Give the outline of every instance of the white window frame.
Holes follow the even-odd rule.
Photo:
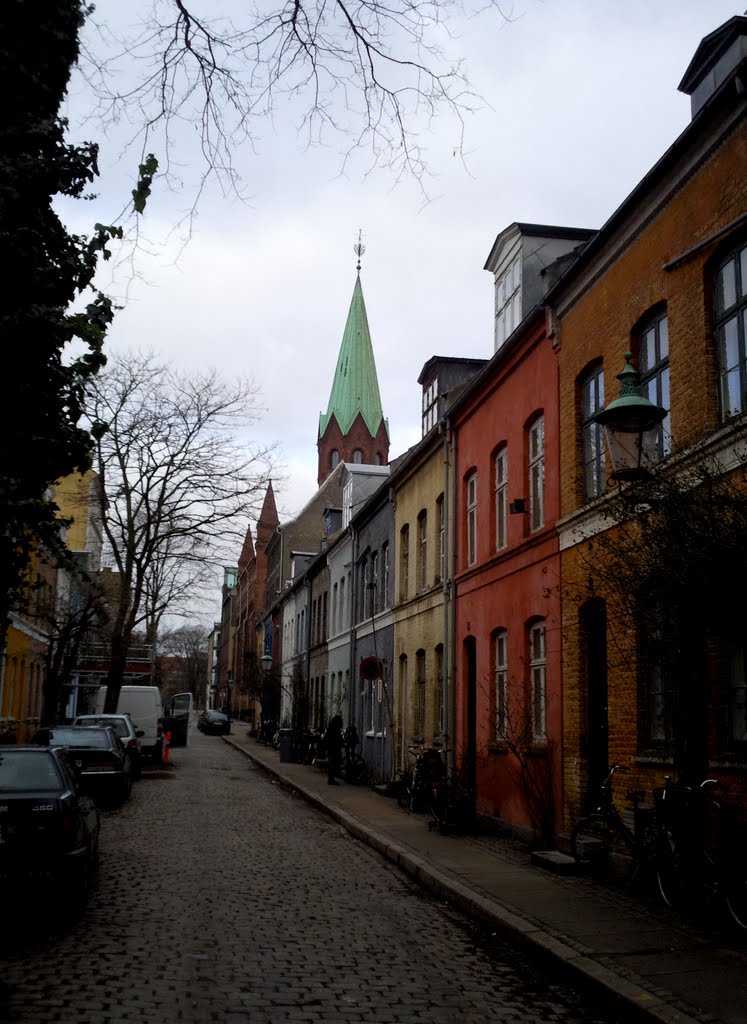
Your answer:
[[[508,470],[507,445],[503,444],[495,455],[494,465],[495,487],[495,539],[496,551],[500,551],[506,548],[507,544],[508,500],[507,474]]]
[[[521,312],[522,261],[520,253],[496,282],[495,291],[495,350],[499,348],[518,326],[522,319]]]
[[[423,391],[422,402],[422,433],[424,437],[435,424],[437,420],[438,402],[438,380],[434,379]]]
[[[477,562],[477,473],[473,472],[467,479],[466,484],[466,531],[467,565],[472,566]]]
[[[539,416],[530,426],[528,432],[528,467],[529,489],[529,509],[530,531],[534,532],[544,527],[544,492],[545,448],[544,416]]]
[[[532,735],[534,743],[541,743],[547,741],[546,645],[546,625],[545,620],[538,620],[529,627],[529,657],[532,723]]]
[[[426,589],[427,585],[427,513],[424,509],[419,515],[417,520],[418,526],[418,589],[422,591]]]

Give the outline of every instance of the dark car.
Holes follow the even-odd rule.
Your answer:
[[[73,726],[100,727],[111,727],[130,754],[132,769],[132,779],[140,778],[142,760],[140,739],[144,734],[144,730],[136,729],[129,714],[105,714],[89,714],[76,717],[73,722]]]
[[[82,791],[73,766],[63,750],[35,747],[0,747],[0,884],[9,894],[25,898],[33,894],[18,883],[31,880],[35,894],[39,882],[49,881],[63,885],[62,897],[78,900],[87,892],[91,874],[97,860],[100,822],[98,809],[90,796]]]
[[[79,773],[82,787],[100,803],[122,803],[129,797],[132,787],[132,761],[129,751],[124,747],[111,727],[67,726],[53,726],[55,727],[39,729],[33,741],[46,746],[66,748]]]
[[[198,729],[204,733],[213,735],[230,734],[231,729],[229,717],[222,712],[211,709],[206,709],[199,718],[197,724]]]

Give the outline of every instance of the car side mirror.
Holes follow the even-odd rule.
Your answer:
[[[145,735],[145,731],[143,730],[136,730],[135,734],[137,738],[141,738]]]

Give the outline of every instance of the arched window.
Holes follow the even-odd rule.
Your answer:
[[[594,419],[604,406],[604,389],[603,368],[601,364],[596,364],[580,381],[580,402],[584,468],[584,498],[589,499],[600,496],[605,489],[603,433],[601,425]]]
[[[494,633],[493,640],[495,694],[495,737],[499,742],[507,740],[509,721],[508,704],[508,661],[507,630],[499,629]]]
[[[337,466],[339,464],[340,458],[339,450],[333,449],[330,454],[330,459],[331,469],[334,470]]]
[[[728,419],[744,412],[747,387],[747,243],[743,243],[722,260],[716,272],[715,281],[714,309],[718,356],[721,418]]]
[[[532,737],[535,742],[543,742],[547,740],[546,723],[546,639],[545,619],[540,619],[531,623],[528,630],[531,710],[532,714]]]
[[[529,513],[530,531],[536,531],[544,525],[544,482],[545,458],[544,417],[539,416],[530,425],[528,429],[528,471]]]
[[[359,449],[355,449],[353,453],[353,462],[356,464],[361,464],[363,461],[363,452]]]

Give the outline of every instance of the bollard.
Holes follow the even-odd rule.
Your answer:
[[[169,751],[172,735],[171,731],[167,731],[165,735],[165,740],[163,750],[163,756],[162,760],[164,764],[169,764]]]

